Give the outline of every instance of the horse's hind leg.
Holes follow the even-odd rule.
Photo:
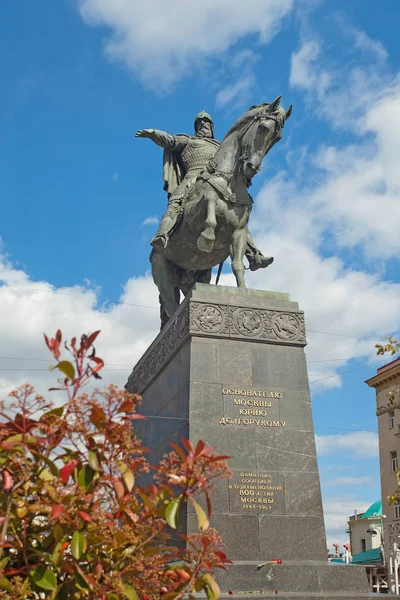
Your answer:
[[[177,267],[168,261],[159,253],[153,252],[151,256],[152,273],[154,282],[158,287],[160,296],[162,327],[166,322],[166,317],[171,318],[179,306],[179,291],[178,287],[179,281],[179,276],[178,267]]]

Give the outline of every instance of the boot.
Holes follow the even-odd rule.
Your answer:
[[[165,249],[168,243],[169,237],[168,233],[157,233],[151,241],[150,243],[156,251],[160,249]]]
[[[265,268],[269,266],[274,261],[274,257],[266,257],[259,253],[258,253],[251,256],[248,256],[249,266],[251,271],[255,271],[261,268]]]

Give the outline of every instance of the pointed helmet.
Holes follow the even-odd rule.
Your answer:
[[[198,127],[198,120],[202,119],[206,119],[210,121],[211,125],[212,135],[213,138],[214,136],[214,126],[212,117],[206,112],[203,110],[196,116],[194,122],[194,126],[195,134],[197,133]]]

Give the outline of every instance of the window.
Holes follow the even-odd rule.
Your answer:
[[[391,460],[391,464],[392,472],[396,472],[398,469],[398,464],[397,451],[392,451],[390,454]]]
[[[394,411],[390,411],[389,414],[389,426],[390,428],[394,428],[395,426],[395,413]]]
[[[400,504],[396,504],[394,507],[395,511],[395,519],[400,519]]]
[[[365,539],[361,539],[361,551],[364,552],[366,551],[366,541]]]

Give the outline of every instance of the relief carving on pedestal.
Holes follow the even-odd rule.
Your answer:
[[[190,335],[205,336],[220,338],[229,338],[258,340],[262,342],[276,342],[283,344],[306,345],[304,318],[302,312],[293,312],[255,308],[248,308],[222,304],[202,303],[191,301],[177,317],[173,318],[140,364],[134,370],[129,378],[126,388],[132,393],[141,393],[157,375]]]
[[[282,343],[293,343],[306,344],[304,318],[302,312],[292,312],[255,308],[250,308],[190,302],[190,332],[194,334],[217,334],[222,337],[233,337],[259,339],[265,341],[278,341]]]

